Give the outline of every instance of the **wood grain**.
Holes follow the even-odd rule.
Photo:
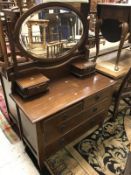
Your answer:
[[[74,104],[83,99],[88,97],[88,98],[93,94],[97,93],[102,90],[109,87],[114,85],[115,81],[100,74],[96,74],[88,78],[80,79],[70,75],[66,77],[50,83],[50,91],[45,94],[41,95],[41,97],[40,97],[26,101],[27,100],[22,100],[18,95],[14,94],[11,95],[12,98],[26,115],[31,122],[33,123],[37,122],[54,114]]]

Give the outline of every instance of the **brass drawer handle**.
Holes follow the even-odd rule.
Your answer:
[[[64,146],[65,140],[64,138],[60,139],[59,142],[60,146]]]
[[[97,112],[98,108],[96,107],[94,107],[92,111],[95,112]]]
[[[63,115],[62,119],[65,120],[67,120],[68,116],[67,115]]]
[[[65,130],[66,126],[64,123],[63,125],[59,126],[59,131],[62,132]]]
[[[99,100],[100,98],[100,96],[96,95],[95,98],[95,100]]]

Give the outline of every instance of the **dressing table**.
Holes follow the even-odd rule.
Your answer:
[[[56,151],[72,141],[77,138],[85,132],[92,127],[96,125],[102,125],[105,118],[107,117],[108,109],[111,103],[112,98],[112,94],[114,90],[114,81],[102,75],[96,73],[96,74],[84,79],[80,79],[72,75],[68,75],[55,81],[50,84],[50,90],[46,93],[37,98],[30,100],[25,101],[20,97],[16,94],[12,94],[11,97],[16,104],[18,113],[18,118],[20,125],[21,135],[24,142],[30,149],[38,161],[41,170],[44,165],[44,161],[52,154]]]
[[[44,165],[44,161],[52,154],[81,135],[95,125],[102,125],[105,118],[107,117],[108,109],[111,103],[113,93],[116,85],[115,81],[98,73],[90,72],[87,46],[88,22],[86,18],[75,8],[68,4],[56,2],[47,3],[41,4],[30,9],[19,18],[15,27],[14,36],[14,40],[19,49],[25,56],[30,58],[30,61],[21,64],[16,62],[7,68],[3,68],[3,71],[1,75],[1,79],[7,103],[8,110],[11,117],[15,120],[20,132],[20,136],[23,142],[31,150],[37,161],[40,169],[42,172]],[[28,20],[38,20],[40,11],[45,12],[53,10],[59,12],[58,16],[60,20],[63,13],[70,14],[76,18],[74,25],[77,27],[72,37],[72,32],[71,32],[74,26],[71,25],[66,26],[68,29],[68,35],[64,32],[61,36],[61,42],[63,42],[63,46],[70,44],[70,49],[62,49],[62,51],[55,52],[48,57],[43,53],[47,52],[46,48],[43,48],[43,41],[41,38],[40,42],[35,44],[35,50],[30,47],[29,40],[27,42],[22,38],[26,34],[29,38],[28,27]],[[20,78],[27,80],[27,76],[30,75],[29,81],[34,81],[34,75],[38,75],[38,74],[46,76],[50,80],[48,90],[44,92],[36,94],[30,98],[26,98],[18,93],[18,86],[16,86],[16,82],[22,82]],[[87,67],[88,71],[88,75],[84,74],[81,79],[71,73],[71,65],[77,61],[84,61],[83,66]],[[34,87],[34,91],[39,92],[39,88],[41,88],[41,84],[36,84],[28,89],[30,92]],[[37,30],[39,37],[41,34],[39,26]],[[60,21],[60,27],[64,29],[63,23]],[[48,44],[48,39],[44,36],[44,40]],[[58,42],[57,40],[52,40],[53,43]],[[43,20],[48,20],[48,18],[43,18]],[[34,33],[36,29],[32,29]],[[52,52],[50,49],[48,53]],[[87,2],[86,6],[88,6]],[[38,83],[37,79],[36,83]]]

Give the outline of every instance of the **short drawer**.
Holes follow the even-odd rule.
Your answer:
[[[111,88],[107,88],[107,89],[101,91],[95,94],[84,99],[84,108],[88,108],[93,105],[102,101],[106,98],[107,98],[111,99],[112,93],[113,92]]]
[[[107,111],[101,111],[101,113],[97,115],[96,115],[92,118],[89,120],[87,120],[83,123],[77,127],[72,130],[71,131],[60,138],[54,141],[53,143],[46,145],[45,150],[45,157],[48,158],[49,156],[65,146],[66,145],[79,137],[90,129],[96,125],[101,124],[104,120],[107,114]]]
[[[53,126],[54,125],[45,125],[44,132],[45,134],[46,144],[48,144],[52,142],[60,137],[70,131],[74,128],[78,127],[79,125],[87,120],[91,120],[89,119],[92,118],[97,114],[104,110],[107,110],[109,106],[109,102],[110,103],[108,99],[103,100],[101,103],[98,103],[88,109],[84,111],[79,114],[78,114],[73,117],[66,121],[60,122],[62,123],[57,123]],[[75,114],[75,111],[74,112]]]
[[[45,120],[44,123],[44,128],[48,129],[48,127],[51,128],[56,126],[60,124],[58,123],[62,123],[61,122],[69,120],[71,118],[72,118],[73,115],[80,113],[83,109],[83,103],[82,101],[80,102],[75,104],[67,108],[60,112],[55,115],[51,116],[50,118]]]
[[[118,7],[116,6],[102,6],[104,7],[100,7],[100,14],[99,14],[102,19],[116,19],[120,21],[124,21],[124,22],[128,21],[129,17],[129,12],[130,14],[128,6],[126,9],[126,7],[122,7],[122,9],[119,5]]]

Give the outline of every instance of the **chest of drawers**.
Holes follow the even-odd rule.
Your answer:
[[[21,135],[24,142],[30,149],[38,161],[40,168],[42,168],[44,164],[45,159],[56,151],[72,141],[77,138],[85,132],[92,127],[96,125],[102,125],[104,120],[107,115],[108,109],[111,102],[112,96],[113,90],[114,92],[115,83],[114,81],[104,76],[99,74],[95,74],[89,78],[79,79],[73,76],[66,77],[51,84],[50,91],[38,98],[26,101],[21,99],[18,95],[14,94],[13,93],[12,97],[15,102],[17,106],[20,125]]]

